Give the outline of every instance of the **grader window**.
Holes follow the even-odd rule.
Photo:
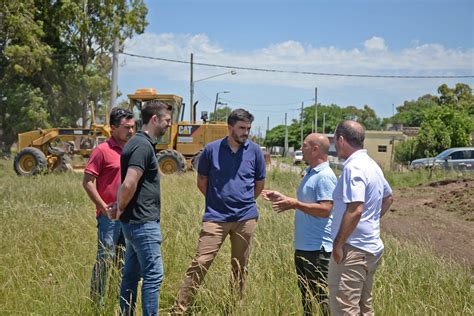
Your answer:
[[[133,100],[132,111],[134,116],[135,122],[135,131],[137,131],[141,130],[142,124],[141,118],[141,114],[142,102],[138,100]]]

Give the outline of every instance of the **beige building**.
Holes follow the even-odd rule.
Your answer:
[[[408,137],[400,131],[366,131],[365,136],[364,148],[366,148],[370,157],[371,157],[379,164],[382,169],[388,169],[393,168],[393,162],[395,145],[399,142],[404,140]]]
[[[399,142],[404,140],[408,137],[400,131],[380,131],[366,130],[365,135],[364,148],[367,149],[369,156],[373,158],[379,165],[383,169],[388,169],[393,168],[393,161],[395,145]],[[330,149],[330,155],[336,156],[335,146],[334,145],[333,134],[326,134],[330,140],[331,144]]]

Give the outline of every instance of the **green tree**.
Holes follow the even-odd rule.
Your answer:
[[[209,120],[212,121],[221,121],[226,122],[227,120],[228,115],[231,113],[232,110],[233,109],[227,106],[223,106],[225,107],[217,108],[216,112],[212,112],[211,111]]]
[[[394,158],[395,162],[406,165],[410,163],[412,161],[420,157],[417,156],[416,153],[417,142],[415,138],[411,138],[404,141],[400,142],[396,144],[394,154]]]
[[[118,36],[120,45],[134,34],[143,32],[146,25],[147,9],[142,0],[74,0],[54,1],[34,0],[14,1],[0,0],[0,91],[2,91],[0,113],[0,121],[4,130],[4,143],[7,151],[18,133],[35,128],[51,126],[75,126],[77,118],[82,116],[85,123],[87,114],[87,106],[91,101],[98,108],[108,101],[110,90],[111,49],[114,38]],[[39,115],[33,115],[27,120],[28,124],[14,124],[25,106],[33,109]],[[16,97],[23,92],[23,99]]]
[[[472,115],[474,115],[473,111],[474,105],[474,95],[472,94],[472,90],[470,86],[466,84],[462,83],[457,83],[454,88],[450,88],[445,84],[441,85],[438,89],[439,96],[438,100],[438,104],[447,106],[454,107],[467,112]]]
[[[417,100],[405,101],[402,106],[397,107],[397,113],[389,121],[395,124],[402,124],[403,126],[416,127],[420,127],[425,115],[425,111],[438,106],[437,97],[428,94],[418,98]]]
[[[265,141],[265,145],[268,147],[279,146],[284,146],[285,134],[285,125],[278,125],[266,133]],[[299,133],[297,137],[294,132],[291,135],[289,131],[288,133],[288,142],[289,146],[295,146],[295,144],[298,144],[299,138]]]
[[[145,19],[147,10],[142,0],[127,1],[119,0],[109,0],[104,4],[104,0],[79,0],[75,1],[65,1],[62,6],[55,7],[55,3],[51,3],[49,12],[56,10],[62,22],[59,31],[61,38],[59,50],[65,48],[70,58],[69,81],[73,83],[73,93],[76,98],[68,98],[74,103],[73,108],[81,110],[84,125],[86,120],[88,105],[92,101],[98,108],[101,102],[106,102],[109,94],[109,75],[111,65],[109,53],[112,49],[114,38],[118,37],[121,44],[136,33],[142,33],[147,23]]]
[[[48,127],[48,115],[44,98],[44,93],[34,85],[32,78],[36,73],[40,73],[51,65],[52,61],[50,57],[53,49],[43,42],[44,33],[41,22],[36,20],[34,16],[35,9],[34,0],[16,1],[10,1],[2,0],[0,4],[0,87],[1,94],[0,99],[0,120],[3,131],[3,137],[0,141],[4,151],[9,152],[18,132],[34,128]]]
[[[415,152],[418,157],[429,157],[434,156],[446,149],[452,147],[462,147],[469,146],[471,142],[470,138],[470,134],[474,127],[472,118],[464,112],[452,107],[444,106],[429,109],[426,113],[425,119],[421,125],[420,130],[416,138],[417,144]]]

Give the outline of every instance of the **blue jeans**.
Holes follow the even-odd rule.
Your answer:
[[[138,282],[141,276],[143,277],[142,290],[142,312],[144,316],[153,315],[158,315],[159,295],[159,291],[163,277],[163,270],[161,252],[161,232],[159,220],[140,224],[134,224],[122,223],[122,227],[126,242],[125,265],[123,269],[122,280],[120,295],[120,307],[122,315],[128,315],[133,314],[136,306],[137,290]]]
[[[107,275],[109,268],[114,261],[116,262],[119,269],[120,269],[120,258],[116,258],[116,254],[120,253],[119,246],[124,247],[124,240],[121,228],[120,222],[110,220],[107,216],[101,215],[97,218],[98,238],[98,242],[96,262],[95,262],[92,273],[91,288],[91,296],[94,302],[99,303],[103,300],[105,294]]]

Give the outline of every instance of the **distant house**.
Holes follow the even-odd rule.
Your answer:
[[[369,156],[373,158],[379,165],[383,169],[389,169],[393,167],[393,161],[395,145],[399,142],[405,140],[407,137],[403,132],[399,131],[376,131],[366,130],[365,135],[364,148],[367,149]],[[337,157],[336,153],[333,134],[326,134],[330,140],[330,146],[329,155]]]
[[[366,131],[365,138],[364,146],[367,150],[369,155],[379,164],[382,169],[389,169],[393,167],[393,162],[395,146],[398,142],[404,141],[407,137],[403,132],[399,131]]]

